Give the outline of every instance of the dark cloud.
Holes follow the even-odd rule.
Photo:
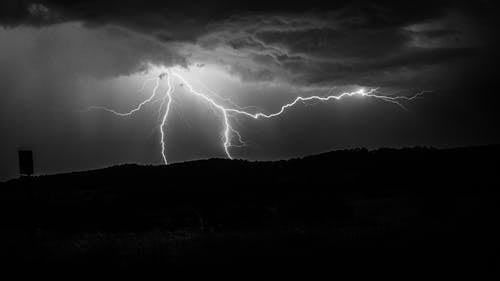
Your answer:
[[[484,45],[494,40],[492,23],[495,17],[492,1],[414,1],[229,1],[182,1],[173,3],[169,1],[66,1],[58,0],[22,1],[2,1],[0,8],[0,23],[10,27],[22,25],[47,25],[70,21],[78,21],[92,29],[115,26],[143,36],[141,40],[122,41],[127,47],[114,46],[115,39],[110,40],[112,48],[103,47],[102,52],[93,49],[81,50],[81,58],[78,64],[99,75],[129,73],[150,62],[164,65],[210,63],[221,64],[246,81],[267,81],[278,80],[293,84],[309,85],[314,84],[362,83],[388,85],[397,81],[399,86],[411,86],[412,80],[418,78],[418,69],[445,65],[455,60],[466,59],[483,51]],[[87,54],[102,53],[118,59],[105,65],[88,66]],[[402,71],[412,72],[403,82],[397,74]],[[119,54],[114,57],[111,52]]]
[[[204,27],[208,24],[218,23],[233,18],[244,16],[295,15],[291,18],[299,18],[306,14],[314,14],[326,19],[332,16],[351,30],[370,28],[380,28],[402,26],[431,19],[440,17],[452,8],[469,11],[480,11],[484,17],[484,10],[489,9],[488,1],[477,1],[473,4],[463,4],[469,1],[420,1],[412,3],[406,3],[399,1],[209,1],[181,1],[176,2],[152,0],[135,1],[117,0],[92,1],[85,0],[75,1],[51,0],[34,1],[28,0],[5,0],[0,5],[0,22],[7,25],[32,24],[47,24],[65,21],[82,21],[90,25],[117,24],[154,33],[175,40],[192,39],[206,31]],[[285,22],[283,24],[301,26],[300,21]]]
[[[366,3],[359,2],[339,5],[332,9],[305,9],[299,15],[292,12],[270,13],[248,13],[236,14],[226,19],[214,20],[205,28],[205,32],[198,35],[196,43],[209,50],[224,49],[235,54],[236,59],[226,56],[217,61],[224,64],[243,79],[249,81],[280,79],[294,84],[301,83],[309,84],[316,83],[330,84],[343,83],[367,83],[383,85],[398,81],[398,85],[405,85],[396,77],[390,77],[390,73],[402,69],[409,69],[415,72],[418,68],[446,64],[454,60],[465,59],[480,52],[492,34],[483,34],[485,26],[472,20],[478,15],[468,14],[463,4],[438,1],[433,3],[408,4]],[[215,51],[210,57],[218,56]],[[492,13],[486,13],[487,17],[491,17]],[[248,61],[242,62],[243,56]]]
[[[155,61],[159,64],[193,64],[210,62],[223,65],[246,81],[267,81],[280,80],[288,83],[308,85],[315,84],[362,83],[392,86],[412,86],[412,79],[418,79],[418,69],[445,65],[455,60],[466,59],[480,52],[486,43],[493,40],[490,25],[495,17],[492,1],[417,1],[413,2],[389,1],[279,1],[187,1],[174,3],[167,1],[70,1],[47,0],[43,1],[2,1],[0,21],[9,26],[26,24],[45,25],[67,21],[80,21],[88,27],[117,26],[145,35],[144,43],[132,44],[131,53],[121,55],[124,59],[114,63],[114,67],[125,68],[119,64],[138,65],[147,61]],[[398,72],[412,72],[402,81]],[[180,53],[171,49],[172,44],[180,44]],[[141,54],[134,57],[133,53]]]
[[[312,29],[296,31],[268,31],[256,33],[256,37],[268,44],[284,46],[289,52],[303,54],[320,59],[341,58],[345,59],[356,58],[364,58],[386,56],[389,54],[400,51],[409,40],[408,35],[404,34],[401,30],[383,29],[379,30],[363,30],[355,32],[340,27],[336,28]]]

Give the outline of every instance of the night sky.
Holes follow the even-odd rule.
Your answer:
[[[121,112],[131,110],[151,94],[155,83],[146,83],[141,92],[144,79],[156,77],[166,69],[174,69],[200,91],[218,94],[225,107],[236,104],[253,112],[274,112],[298,96],[325,95],[374,88],[387,95],[410,96],[423,91],[432,92],[405,104],[407,111],[392,103],[366,97],[349,97],[339,101],[300,103],[275,119],[257,120],[241,117],[230,119],[247,143],[247,147],[231,147],[232,157],[256,160],[287,159],[336,149],[420,146],[449,147],[499,143],[497,74],[498,50],[497,34],[498,14],[493,1],[250,1],[204,2],[182,1],[0,1],[0,181],[18,176],[17,149],[34,150],[35,170],[40,174],[99,168],[124,163],[161,164],[159,125],[161,103],[152,101],[132,116],[121,117],[99,110],[86,111],[89,106],[105,106]],[[170,162],[226,156],[221,143],[221,113],[177,84],[166,131],[167,154]],[[164,92],[166,86],[163,79],[158,90]]]

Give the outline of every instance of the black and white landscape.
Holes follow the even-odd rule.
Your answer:
[[[117,275],[160,273],[172,279],[228,275],[232,279],[272,277],[276,279],[357,276],[369,277],[393,275],[403,280],[415,277],[470,275],[474,279],[498,273],[500,266],[498,168],[499,151],[498,38],[498,11],[495,1],[221,1],[112,1],[4,0],[0,2],[0,230],[0,266],[20,274],[62,273],[68,280],[103,271]]]

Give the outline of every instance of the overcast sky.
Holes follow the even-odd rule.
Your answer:
[[[0,6],[0,181],[17,176],[17,149],[32,149],[35,154],[35,171],[48,173],[97,168],[124,163],[161,164],[158,103],[149,104],[134,116],[120,117],[101,111],[84,112],[88,106],[99,105],[123,111],[131,110],[150,95],[155,83],[147,83],[141,91],[144,80],[158,75],[161,69],[174,68],[200,91],[212,91],[240,106],[249,106],[254,111],[273,112],[298,96],[324,95],[377,87],[385,94],[410,96],[421,91],[433,92],[407,104],[408,112],[391,103],[374,99],[353,97],[327,103],[300,104],[277,118],[266,120],[238,118],[230,120],[248,143],[247,147],[230,149],[233,157],[257,160],[281,159],[352,147],[396,147],[420,145],[443,147],[498,143],[498,101],[496,68],[498,60],[496,1],[299,1],[226,1],[205,1],[198,3],[191,1],[4,1]],[[222,126],[220,113],[178,85],[166,128],[168,157],[171,162],[213,157],[225,157],[221,141]],[[166,84],[162,83],[159,90],[165,91]]]

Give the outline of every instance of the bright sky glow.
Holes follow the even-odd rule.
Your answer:
[[[231,152],[231,147],[238,147],[246,145],[243,137],[231,124],[231,117],[240,118],[266,119],[278,117],[294,107],[297,103],[305,103],[313,101],[328,102],[340,101],[341,99],[349,97],[359,97],[376,99],[395,104],[405,111],[407,109],[404,103],[409,102],[427,93],[421,92],[410,97],[402,96],[393,96],[380,93],[378,88],[360,88],[351,92],[345,92],[321,96],[316,95],[306,96],[299,96],[282,105],[279,109],[273,112],[254,112],[242,107],[235,103],[230,99],[222,96],[210,89],[200,80],[209,80],[213,81],[217,75],[223,75],[216,70],[209,72],[199,70],[195,71],[178,67],[171,68],[156,68],[151,71],[152,76],[144,80],[141,89],[144,89],[146,83],[153,82],[154,86],[152,92],[141,102],[133,108],[125,112],[120,112],[110,108],[102,106],[91,106],[86,110],[104,110],[117,116],[123,117],[130,116],[139,111],[147,104],[159,101],[160,123],[159,127],[160,133],[161,153],[164,163],[168,165],[167,148],[167,137],[165,131],[168,121],[169,114],[172,106],[172,101],[176,98],[177,88],[182,87],[189,93],[203,100],[219,114],[223,125],[223,130],[221,133],[221,140],[223,148],[227,157],[233,159]],[[162,91],[159,90],[162,83],[166,84],[166,90]]]

